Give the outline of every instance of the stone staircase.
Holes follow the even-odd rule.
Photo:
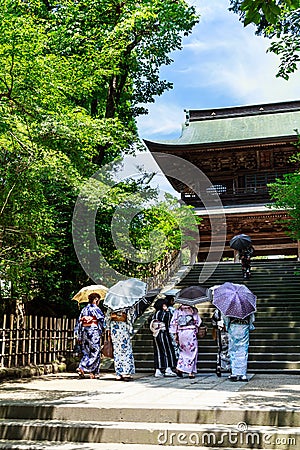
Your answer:
[[[138,374],[134,383],[117,383],[109,372],[99,380],[78,380],[74,374],[53,375],[42,379],[2,383],[0,391],[0,450],[78,450],[83,448],[89,450],[158,450],[165,446],[177,450],[188,448],[197,450],[214,449],[238,450],[252,448],[284,450],[293,450],[300,447],[300,389],[297,375],[300,371],[300,300],[300,274],[300,264],[292,261],[253,262],[252,279],[246,282],[249,287],[258,297],[256,329],[251,335],[250,359],[249,363],[250,383],[231,383],[225,375],[219,378],[214,375],[216,364],[216,346],[209,333],[200,343],[198,374],[195,380],[175,378],[155,378]],[[150,308],[139,320],[140,328],[134,339],[134,348],[137,371],[144,372],[153,372],[153,359],[152,336],[147,322],[151,315]],[[242,283],[239,264],[221,263],[206,283],[207,287],[227,281]],[[195,264],[179,283],[178,287],[197,284],[203,264]],[[199,312],[209,326],[213,308],[210,303],[199,305]]]
[[[292,375],[285,383],[282,375],[266,380],[260,375],[253,375],[246,389],[238,383],[230,383],[226,377],[219,379],[212,375],[198,375],[195,381],[176,379],[158,379],[142,376],[133,383],[118,384],[112,379],[104,378],[99,381],[44,379],[44,387],[40,381],[35,387],[8,384],[4,388],[11,396],[5,400],[3,394],[0,401],[0,449],[39,450],[43,449],[78,450],[83,448],[89,450],[133,450],[137,449],[150,450],[157,450],[163,446],[171,447],[175,450],[182,450],[187,446],[191,449],[242,449],[252,448],[284,450],[296,450],[300,437],[300,407],[295,397],[299,398],[299,384]],[[63,384],[66,390],[61,390],[59,382]],[[283,395],[287,405],[283,406]]]
[[[257,296],[256,330],[250,334],[249,361],[248,367],[250,373],[275,373],[279,371],[284,371],[290,373],[300,373],[300,262],[285,260],[254,260],[252,264],[252,275],[250,280],[244,281],[241,276],[241,266],[237,263],[220,263],[212,275],[203,285],[207,287],[221,284],[227,281],[241,284],[245,283]],[[149,329],[147,321],[134,338],[134,351],[137,371],[153,372],[153,357],[152,336]],[[216,365],[216,344],[212,337],[209,329],[207,337],[201,340],[199,348],[198,371],[206,373],[215,371]],[[199,277],[204,265],[201,263],[193,265],[185,277],[180,281],[176,287],[181,288],[186,286],[199,284]],[[206,325],[210,328],[210,320],[214,307],[209,303],[198,305],[199,313]]]

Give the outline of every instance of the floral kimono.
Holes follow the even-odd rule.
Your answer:
[[[179,357],[177,363],[177,370],[191,374],[193,373],[197,373],[198,343],[197,334],[201,321],[196,308],[184,305],[181,305],[174,313],[170,325],[169,331],[174,334],[178,334],[179,348]]]
[[[228,348],[228,333],[226,329],[225,325],[222,319],[221,310],[216,309],[213,314],[211,321],[213,329],[216,330],[215,337],[217,344],[218,349],[217,360],[217,365],[216,372],[219,377],[222,371],[230,371],[230,358]]]
[[[98,306],[94,304],[89,304],[83,308],[80,314],[76,331],[78,340],[81,344],[81,350],[83,354],[82,358],[79,364],[79,368],[85,372],[91,373],[96,375],[99,374],[100,369],[101,347],[101,337],[104,325],[104,314]],[[93,320],[90,326],[84,326],[84,317],[92,317]]]
[[[236,376],[238,377],[247,375],[248,350],[249,344],[249,334],[250,330],[255,330],[253,323],[255,319],[254,313],[243,319],[239,319],[222,315],[226,328],[228,332],[229,346],[229,352],[231,367],[232,376]]]
[[[113,311],[110,309],[107,310],[106,319],[107,326],[111,332],[111,337],[113,345],[114,361],[115,372],[117,376],[132,375],[135,373],[135,366],[131,340],[131,335],[133,332],[133,324],[136,317],[135,309],[133,308],[122,311],[126,313],[126,321],[121,321],[113,320],[112,317]]]

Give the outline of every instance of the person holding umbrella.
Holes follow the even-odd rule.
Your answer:
[[[113,345],[114,364],[117,381],[129,381],[133,379],[132,376],[135,372],[135,365],[131,341],[131,336],[133,333],[133,324],[137,316],[136,311],[136,306],[146,294],[147,284],[134,278],[120,281],[110,288],[104,300],[104,306],[107,306],[106,321],[107,327],[110,333]]]
[[[254,249],[252,245],[251,245],[245,249],[240,250],[239,253],[239,258],[241,262],[242,266],[242,270],[243,278],[246,279],[250,279],[251,273],[251,258],[254,252]]]
[[[213,314],[211,320],[213,330],[213,337],[216,341],[218,350],[217,355],[217,362],[216,373],[218,377],[221,377],[222,371],[229,372],[230,370],[230,358],[228,350],[228,333],[223,320],[221,311],[218,309],[216,309]]]
[[[230,359],[228,351],[228,333],[224,324],[221,311],[219,309],[215,309],[212,316],[211,320],[212,328],[212,335],[217,344],[217,360],[216,373],[218,377],[222,377],[222,371],[230,372]],[[211,301],[213,300],[214,290],[220,285],[216,285],[208,288],[208,295]]]
[[[77,324],[77,336],[78,342],[81,346],[81,350],[83,355],[78,367],[77,372],[80,378],[85,378],[85,372],[89,373],[90,378],[94,379],[100,373],[101,347],[101,337],[104,326],[104,315],[98,305],[101,298],[99,294],[95,292],[91,292],[88,296],[88,305],[83,308],[80,314]]]
[[[154,360],[155,372],[154,377],[176,377],[176,375],[172,369],[175,368],[177,360],[171,336],[169,332],[169,327],[172,316],[171,312],[168,310],[167,301],[165,298],[159,298],[154,305],[155,311],[150,326],[153,336]]]
[[[244,279],[250,279],[251,261],[251,257],[253,254],[254,250],[250,236],[244,234],[240,234],[233,237],[230,241],[230,247],[237,251],[238,251],[240,260],[242,265],[242,273]]]
[[[255,329],[253,324],[255,320],[256,302],[256,297],[245,285],[241,285],[227,282],[214,289],[213,303],[221,312],[222,319],[228,333],[228,341],[231,370],[230,381],[241,381],[248,382],[247,373],[248,354],[249,342],[249,332]]]
[[[209,300],[205,293],[205,289],[198,286],[191,286],[186,288],[181,289],[175,297],[175,301],[180,304],[179,308],[175,310],[170,326],[170,332],[175,334],[175,339],[179,345],[179,356],[176,367],[178,376],[182,377],[184,373],[188,373],[189,378],[194,378],[197,371],[198,347],[197,333],[202,321],[198,313],[197,309],[194,305],[203,301],[207,301]]]

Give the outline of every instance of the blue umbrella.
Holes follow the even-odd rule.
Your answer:
[[[244,285],[237,284],[226,282],[225,283],[216,288],[214,291],[212,304],[214,305],[226,316],[243,319],[248,316],[252,313],[256,311],[256,298],[255,294],[251,291]]]

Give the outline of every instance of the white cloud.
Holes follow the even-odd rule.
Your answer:
[[[184,118],[184,108],[190,108],[195,109],[261,103],[300,99],[299,71],[291,75],[289,82],[275,77],[280,60],[274,55],[266,52],[271,41],[255,35],[254,27],[244,27],[235,14],[228,11],[229,4],[228,0],[193,0],[192,4],[197,7],[201,15],[200,23],[195,27],[192,35],[186,38],[183,50],[173,54],[174,63],[161,71],[162,77],[174,82],[174,89],[157,99],[155,104],[149,106],[149,115],[139,119],[138,124],[141,137],[166,139],[172,133],[175,138],[179,136]]]
[[[167,101],[167,94],[160,101],[150,105],[148,105],[149,113],[148,115],[139,117],[137,122],[138,122],[139,133],[142,138],[148,136],[157,136],[162,135],[167,136],[175,133],[179,136],[181,132],[182,125],[181,125],[184,120],[184,112],[182,107]]]

